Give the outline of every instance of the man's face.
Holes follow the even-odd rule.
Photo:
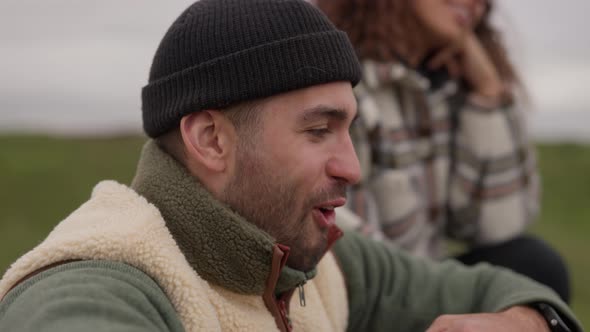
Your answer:
[[[333,208],[345,204],[345,189],[347,185],[357,182],[360,175],[359,165],[348,131],[351,123],[356,114],[356,102],[349,82],[336,82],[294,91],[269,98],[262,105],[259,130],[248,137],[238,137],[234,170],[228,185],[224,188],[222,200],[251,222],[277,239],[278,243],[292,247],[287,264],[294,268],[306,271],[314,267],[326,250],[328,229],[336,221]]]

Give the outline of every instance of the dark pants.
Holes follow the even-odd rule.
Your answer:
[[[473,265],[480,262],[487,262],[494,265],[505,267],[537,281],[555,290],[567,304],[570,300],[570,287],[568,270],[564,261],[560,255],[551,247],[547,243],[536,237],[528,235],[524,235],[503,243],[499,244],[474,248],[470,251],[455,258],[467,265]]]

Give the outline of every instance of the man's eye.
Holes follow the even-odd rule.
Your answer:
[[[326,127],[324,128],[316,128],[307,130],[308,133],[315,137],[320,138],[324,136],[330,132],[330,130]]]

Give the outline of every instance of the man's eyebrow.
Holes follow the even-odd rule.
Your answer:
[[[349,113],[343,109],[323,105],[319,105],[305,110],[304,111],[300,118],[302,122],[308,122],[316,120],[325,118],[338,120],[339,121],[343,121],[349,119]]]

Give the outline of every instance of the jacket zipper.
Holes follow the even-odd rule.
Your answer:
[[[306,305],[304,289],[304,286],[306,282],[306,280],[297,286],[299,290],[299,299],[300,305],[301,307],[305,307]]]
[[[290,251],[289,247],[276,243],[273,248],[273,256],[271,266],[271,272],[267,281],[266,288],[263,295],[265,305],[275,319],[276,324],[280,331],[285,332],[290,332],[293,328],[292,322],[289,316],[289,302],[295,290],[293,289],[284,293],[278,298],[274,295],[274,290],[279,277],[280,272],[286,263]],[[334,224],[328,231],[328,240],[326,252],[330,250],[335,241],[341,237],[344,233]],[[297,286],[299,295],[299,300],[301,307],[306,307],[304,285],[308,280],[304,280]]]

